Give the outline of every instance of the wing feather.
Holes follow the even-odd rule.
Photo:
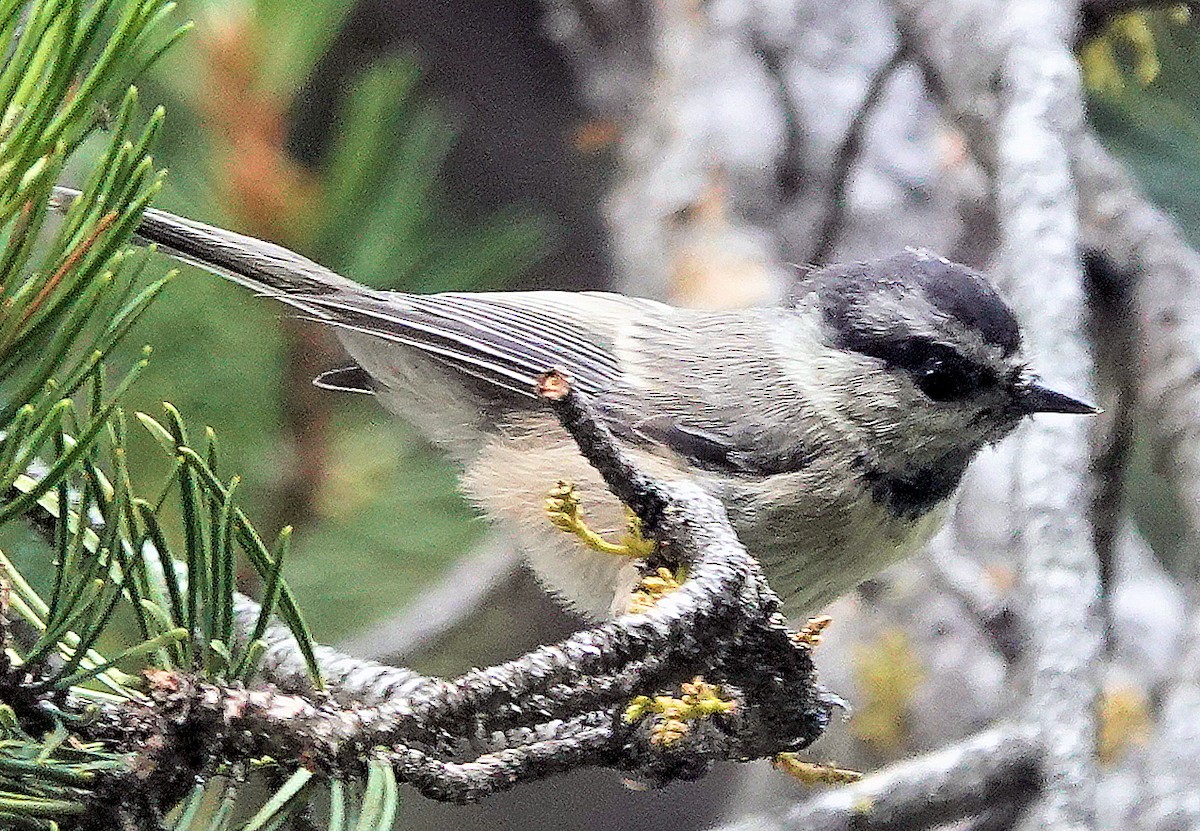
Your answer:
[[[601,293],[538,292],[422,295],[340,292],[333,295],[298,295],[279,298],[305,309],[319,308],[321,322],[415,348],[444,364],[526,398],[532,398],[536,376],[554,366],[568,373],[582,390],[594,395],[618,383],[623,369],[612,342],[621,323],[661,304]]]

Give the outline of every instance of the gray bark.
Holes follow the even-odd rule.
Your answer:
[[[1081,420],[1045,418],[1028,426],[1021,437],[1018,477],[1022,506],[1018,514],[1031,636],[1026,660],[1028,702],[1022,709],[1045,743],[1044,789],[1029,817],[1029,828],[1086,829],[1095,827],[1096,774],[1094,752],[1096,737],[1095,714],[1101,634],[1095,605],[1100,595],[1097,564],[1084,511],[1089,502],[1087,425]],[[1083,335],[1084,310],[1078,249],[1077,197],[1071,173],[1071,155],[1081,130],[1082,105],[1078,69],[1069,49],[1076,10],[1068,3],[1020,0],[1007,7],[1006,24],[1012,33],[1004,63],[1002,107],[997,124],[997,208],[1002,235],[999,263],[1019,314],[1033,325],[1026,326],[1027,349],[1059,382],[1086,386],[1092,370]]]

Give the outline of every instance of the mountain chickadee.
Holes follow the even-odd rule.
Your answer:
[[[785,307],[701,312],[609,293],[544,291],[413,295],[366,288],[282,247],[158,211],[147,209],[136,236],[175,257],[269,295],[334,328],[357,365],[316,379],[322,387],[370,393],[446,449],[462,467],[462,487],[472,500],[519,541],[541,581],[573,608],[596,618],[621,612],[638,573],[629,559],[595,551],[552,525],[545,516],[545,497],[560,479],[573,482],[590,520],[599,530],[624,528],[625,512],[534,392],[536,377],[551,367],[561,368],[592,403],[637,463],[655,478],[693,477],[723,502],[743,543],[758,558],[789,615],[807,615],[924,544],[941,523],[967,465],[981,447],[1000,439],[1031,413],[1094,413],[1095,407],[1041,385],[1023,363],[1018,321],[987,280],[977,272],[918,249],[870,262],[830,266],[813,271]],[[55,203],[63,209],[78,192],[58,188]]]

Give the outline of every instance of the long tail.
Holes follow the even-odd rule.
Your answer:
[[[259,293],[283,299],[290,295],[322,296],[347,291],[358,293],[368,289],[286,248],[248,236],[211,226],[156,209],[146,209],[135,233],[134,241],[146,245],[152,244],[173,257],[243,285]],[[64,213],[81,193],[77,189],[56,186],[51,197],[51,207]]]
[[[622,369],[612,346],[616,330],[649,309],[660,313],[667,308],[651,302],[602,293],[535,292],[459,293],[424,296],[371,290],[280,246],[154,209],[147,209],[135,234],[135,241],[155,245],[163,252],[283,302],[346,336],[369,338],[373,343],[347,347],[368,370],[384,374],[391,358],[370,360],[370,355],[397,349],[419,351],[432,361],[491,386],[494,394],[534,400],[534,379],[547,368],[560,367],[569,373],[578,387],[590,393],[616,385]],[[55,210],[66,211],[80,192],[56,187],[51,202]],[[362,390],[361,378],[327,379],[328,384]]]

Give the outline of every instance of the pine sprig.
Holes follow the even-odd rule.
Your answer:
[[[129,428],[120,402],[146,365],[148,352],[110,385],[106,361],[162,290],[171,275],[145,282],[148,254],[128,248],[130,235],[164,179],[149,154],[165,118],[161,108],[144,119],[132,81],[190,27],[173,22],[174,3],[166,0],[9,0],[0,3],[0,37],[7,59],[0,68],[0,410],[0,523],[27,523],[41,531],[53,560],[52,582],[45,593],[31,585],[2,551],[0,560],[0,826],[50,830],[101,821],[118,797],[104,788],[133,764],[132,751],[80,740],[74,729],[121,702],[143,700],[144,681],[130,670],[182,668],[222,682],[251,677],[264,651],[260,638],[277,607],[311,657],[312,644],[280,574],[289,534],[270,553],[236,504],[234,489],[217,478],[215,454],[191,451],[178,413],[169,412],[170,430],[142,416],[178,462],[159,490],[148,498],[134,491],[125,451]],[[53,227],[48,221],[53,186],[82,142],[102,131],[105,144],[76,198]],[[235,560],[246,550],[268,586],[259,624],[248,638],[234,627]],[[252,822],[254,828],[277,827],[281,818],[307,800],[307,772],[290,774]],[[190,803],[179,808],[177,828],[228,827]],[[178,516],[183,528],[172,528],[165,516]]]

